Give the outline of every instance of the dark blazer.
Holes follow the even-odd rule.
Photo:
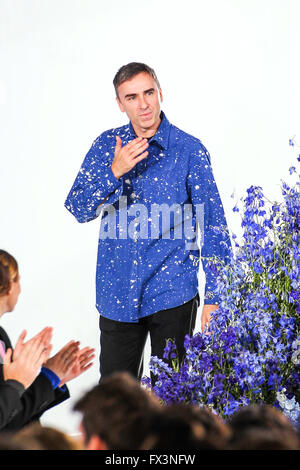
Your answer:
[[[13,380],[7,380],[7,381],[0,383],[0,432],[7,425],[16,414],[22,410],[21,396],[24,391],[23,385]]]
[[[29,388],[27,388],[20,398],[21,404],[21,408],[1,430],[7,432],[16,432],[31,422],[39,419],[44,412],[69,398],[70,396],[68,388],[64,385],[63,389],[57,388],[54,390],[48,378],[41,372],[36,378]],[[12,348],[11,342],[7,334],[4,329],[0,327],[0,340],[2,340],[7,348]],[[3,366],[0,364],[0,385],[4,385],[5,383],[3,376]]]

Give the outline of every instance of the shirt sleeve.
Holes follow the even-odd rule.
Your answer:
[[[95,140],[86,156],[70,191],[65,202],[65,206],[75,217],[81,223],[87,222],[96,218],[99,214],[101,210],[101,204],[105,201],[107,205],[116,202],[122,194],[123,190],[123,182],[122,177],[118,180],[114,175],[111,169],[112,159],[113,161],[112,148],[108,148],[104,132]]]
[[[43,366],[41,369],[41,373],[45,375],[49,380],[50,381],[53,388],[54,389],[56,389],[58,386],[61,380],[60,379],[52,370],[47,368]]]
[[[216,257],[226,263],[229,261],[231,252],[231,242],[228,230],[227,223],[222,203],[214,177],[209,153],[200,142],[196,149],[193,150],[190,159],[190,164],[188,182],[188,186],[194,211],[195,210],[201,234],[201,261],[206,281],[204,295],[204,304],[218,304],[220,300],[218,295],[215,291],[216,281],[216,273],[209,266],[209,257]]]

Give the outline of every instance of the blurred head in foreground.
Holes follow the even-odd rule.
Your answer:
[[[115,373],[110,376],[103,379],[100,383],[85,394],[74,406],[74,410],[80,412],[82,417],[80,426],[84,441],[87,449],[92,450],[111,449],[130,450],[139,448],[143,438],[147,424],[147,416],[152,413],[158,411],[161,407],[160,403],[152,393],[142,387],[138,381],[125,372]]]

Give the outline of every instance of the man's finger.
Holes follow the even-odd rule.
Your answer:
[[[34,365],[38,359],[39,358],[41,353],[44,348],[43,344],[42,339],[40,336],[36,336],[36,337],[32,339],[25,344],[21,354],[25,360],[30,360]]]
[[[90,368],[93,364],[93,362],[90,363],[81,368],[81,372],[84,372]]]
[[[80,342],[73,342],[63,351],[62,352],[62,357],[64,360],[69,359],[70,359],[71,356],[76,355],[77,355],[78,350]]]
[[[18,339],[15,346],[15,350],[17,350],[23,346],[23,343],[26,336],[27,332],[26,330],[23,330]]]
[[[19,343],[23,343],[24,340],[26,336],[27,332],[26,330],[23,330],[18,339],[17,344]]]
[[[116,136],[116,150],[121,149],[122,145],[122,141],[120,137],[118,136]]]
[[[138,137],[134,139],[126,144],[124,147],[125,149],[125,147],[130,148],[135,145],[141,142],[143,139],[142,137]]]
[[[137,155],[143,151],[147,148],[148,148],[149,144],[147,140],[144,140],[134,145],[130,150],[130,156],[133,157]]]
[[[42,342],[43,342],[45,347],[50,344],[50,342],[52,339],[53,333],[53,329],[52,327],[48,327],[46,331],[44,333],[42,337]]]
[[[42,364],[49,358],[51,352],[52,346],[53,345],[50,345],[48,346],[42,350],[40,359]]]
[[[135,163],[136,162],[137,163],[147,157],[149,153],[150,152],[146,151],[145,152],[138,156],[133,159]]]
[[[87,363],[91,361],[95,356],[95,354],[91,353],[92,354],[86,355],[83,357],[79,358],[80,364],[82,366],[83,366]]]

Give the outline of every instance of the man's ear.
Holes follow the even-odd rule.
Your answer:
[[[87,445],[87,450],[108,450],[108,448],[106,444],[100,437],[96,435],[92,435]]]
[[[159,91],[160,101],[163,102],[163,96],[161,88],[159,88]]]
[[[124,108],[120,100],[119,99],[117,95],[116,100],[121,111],[121,112],[125,112]]]

